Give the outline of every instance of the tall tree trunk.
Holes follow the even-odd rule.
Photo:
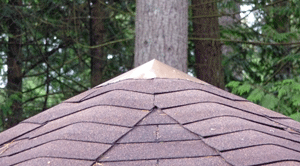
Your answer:
[[[11,36],[9,38],[8,50],[7,55],[7,65],[8,69],[7,78],[7,83],[6,87],[9,99],[12,103],[11,107],[11,113],[7,116],[7,120],[4,127],[7,128],[14,126],[19,123],[22,119],[22,47],[21,43],[22,41],[21,32],[21,28],[18,23],[21,19],[19,13],[20,12],[15,11],[15,12],[7,21],[9,28],[9,32]],[[16,6],[21,6],[23,1],[19,0],[10,0],[9,3],[13,8],[14,6],[16,11],[17,10]]]
[[[46,78],[45,82],[46,93],[44,100],[43,108],[42,109],[43,111],[47,109],[48,98],[49,96],[50,80],[50,74],[49,67],[50,69],[49,62],[49,58],[47,55],[46,57],[44,56],[43,55],[46,67]],[[46,39],[45,48],[45,52],[47,52],[48,48],[49,33],[46,33]]]
[[[275,12],[273,17],[272,20],[273,27],[275,28],[278,33],[286,33],[290,31],[290,15],[283,14]],[[289,77],[293,77],[292,72],[294,64],[291,62],[292,61],[288,62],[283,66],[282,66],[285,62],[280,63],[279,65],[275,66],[275,70],[276,72],[279,68],[281,72],[277,72],[279,73],[275,75],[276,78],[283,79],[287,76]],[[280,53],[277,55],[280,56],[282,58],[290,54],[291,48],[291,46],[282,46],[278,48],[281,49]],[[279,3],[277,3],[273,6],[280,9],[280,10],[284,10],[284,8],[288,8],[290,2],[288,1],[284,1],[276,0],[274,1]]]
[[[235,3],[235,6],[223,9],[222,8],[222,12],[226,13],[227,14],[232,14],[237,13],[237,14],[229,16],[225,16],[219,17],[219,25],[223,26],[225,28],[229,28],[233,26],[235,25],[233,24],[238,23],[235,21],[240,19],[240,3]],[[221,48],[221,51],[224,56],[228,56],[233,51],[232,47],[229,46],[224,44]],[[233,1],[234,0],[223,0],[222,3],[229,3]]]
[[[223,29],[230,29],[238,24],[240,24],[240,21],[237,21],[241,19],[240,14],[240,3],[239,3],[234,0],[223,0],[222,3],[225,4],[226,7],[221,8],[221,11],[218,8],[219,12],[222,12],[228,14],[232,14],[234,15],[219,17],[219,25],[223,27]],[[234,51],[232,47],[228,45],[223,44],[221,47],[222,56],[224,56],[229,58],[230,54]],[[242,75],[239,74],[235,72],[232,73],[232,74],[235,78],[242,79]],[[235,5],[233,6],[228,5],[228,3],[232,3],[233,1]],[[228,68],[228,67],[231,68],[233,67],[225,66]],[[231,36],[225,36],[228,37],[233,37]],[[227,6],[229,6],[231,7],[227,7]],[[234,14],[235,12],[237,14]],[[233,40],[235,39],[233,38],[232,38]],[[228,79],[227,80],[228,82]]]
[[[225,85],[224,80],[224,75],[221,64],[221,43],[216,41],[208,40],[194,40],[195,48],[195,56],[196,62],[195,66],[197,78],[209,83],[222,89],[224,89]],[[192,0],[192,5],[194,6],[193,11],[193,27],[194,31],[193,34],[195,38],[211,38],[220,39],[220,32],[219,28],[218,17],[210,17],[213,15],[217,15],[218,13],[216,1],[210,0],[209,1],[205,0]]]
[[[90,45],[93,46],[99,45],[103,43],[105,30],[104,27],[104,20],[105,16],[104,7],[100,0],[91,0],[92,3],[88,4],[90,5],[90,17],[91,15],[90,24]],[[102,78],[104,66],[105,65],[106,57],[104,53],[103,47],[98,47],[96,48],[91,48],[90,52],[91,56],[91,86],[93,87],[103,82]]]
[[[160,61],[167,64],[184,72],[187,72],[187,47],[188,37],[187,39],[188,31],[188,0],[136,0],[136,19],[135,24],[136,28],[135,49],[134,65],[138,66],[142,64],[155,58]]]
[[[277,31],[277,32],[281,33],[285,33],[290,31],[290,16],[288,15],[283,14],[279,13],[274,13],[274,18],[272,19],[276,20],[272,22],[274,22],[274,27]],[[283,10],[283,8],[288,8],[290,2],[288,1],[286,1],[279,2],[279,1],[280,0],[275,0],[275,2],[278,2],[274,7],[282,8],[280,9]]]

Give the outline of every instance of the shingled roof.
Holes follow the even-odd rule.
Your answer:
[[[203,82],[155,60],[153,60],[120,76],[63,102],[62,103],[24,121],[12,128],[0,133],[0,165],[37,166],[46,165],[57,166],[91,165],[117,166],[121,165],[139,166],[208,165],[262,165],[277,166],[287,165],[291,166],[300,165],[300,124],[290,118],[252,103],[240,97],[234,95]]]

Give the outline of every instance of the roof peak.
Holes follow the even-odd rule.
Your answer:
[[[117,82],[122,80],[131,79],[143,79],[162,78],[174,78],[188,80],[199,83],[204,84],[209,84],[205,82],[189,75],[181,71],[163,63],[155,59],[152,60],[131,70],[127,72],[109,80],[97,86],[97,87]]]

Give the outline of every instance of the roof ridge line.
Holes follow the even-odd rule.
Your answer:
[[[116,147],[114,146],[118,144],[116,143],[120,140],[133,130],[137,125],[139,123],[155,109],[155,105],[153,108],[149,110],[149,113],[148,113],[139,120],[137,121],[135,125],[132,126],[130,130],[129,130],[125,133],[122,135],[111,144],[111,147],[110,147],[101,154],[94,160],[96,162],[93,162],[91,166],[92,166],[98,162],[98,160],[99,160],[106,154],[114,147]]]
[[[207,146],[212,149],[226,162],[231,165],[233,164],[230,163],[226,160],[225,159],[221,154],[219,150],[211,146],[204,141],[204,137],[192,131],[185,127],[184,126],[184,125],[179,122],[168,114],[162,110],[162,111],[173,119],[177,122],[179,123],[179,125],[191,133],[199,137],[202,142]]]

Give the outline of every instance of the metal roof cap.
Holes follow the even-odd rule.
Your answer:
[[[169,66],[155,59],[152,60],[125,73],[118,76],[99,85],[97,87],[117,82],[122,80],[131,79],[143,79],[162,78],[174,78],[188,80],[199,83],[209,85],[209,84],[196,78],[189,75],[179,70]]]

